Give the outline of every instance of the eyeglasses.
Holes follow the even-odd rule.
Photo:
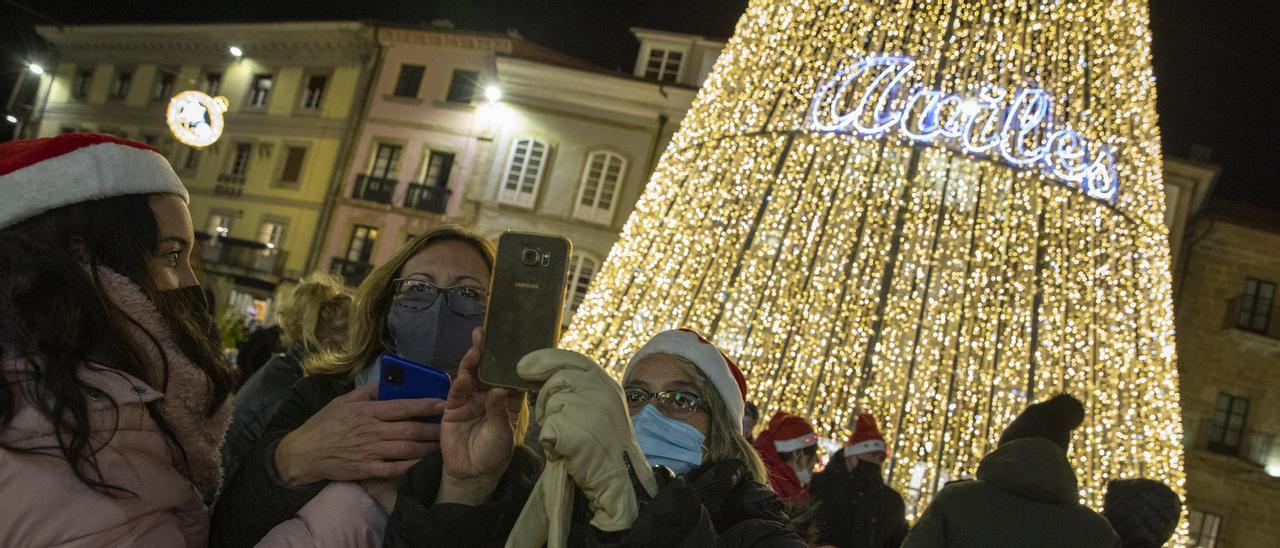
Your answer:
[[[394,305],[417,311],[430,308],[443,293],[447,306],[456,313],[464,316],[473,317],[484,316],[487,294],[484,290],[473,286],[462,285],[445,288],[441,288],[427,281],[410,278],[401,278],[392,281]]]
[[[686,420],[695,412],[706,407],[700,396],[684,392],[676,391],[652,392],[636,387],[629,387],[624,390],[629,409],[632,414],[639,412],[645,405],[652,401],[656,403],[655,407],[665,415],[672,419],[679,420]]]

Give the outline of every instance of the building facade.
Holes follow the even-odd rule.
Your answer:
[[[220,311],[229,305],[234,312],[269,322],[276,291],[307,273],[315,261],[319,224],[328,215],[326,204],[342,159],[347,156],[377,53],[373,27],[361,22],[189,25],[135,25],[40,27],[37,32],[54,46],[58,59],[55,70],[42,82],[38,136],[78,131],[107,133],[156,145],[169,159],[191,193],[191,215],[202,246],[206,281],[214,287]],[[165,120],[170,97],[187,89],[227,98],[226,126],[219,140],[204,148],[191,147],[173,138]]]
[[[567,325],[638,199],[659,157],[674,133],[723,44],[697,36],[633,29],[640,45],[634,73],[629,75],[574,67],[550,65],[505,55],[496,58],[496,78],[504,99],[490,113],[494,145],[487,170],[490,175],[468,191],[468,199],[474,207],[473,225],[493,239],[506,230],[568,235],[574,245],[564,321]]]
[[[494,83],[494,57],[501,55],[513,55],[550,62],[585,64],[512,35],[460,31],[443,28],[407,28],[382,25],[377,30],[379,53],[373,84],[350,158],[346,161],[337,194],[332,197],[332,213],[321,226],[324,237],[316,267],[341,275],[354,286],[376,265],[382,263],[406,240],[444,222],[459,223],[466,219],[464,188],[485,175],[476,159],[486,156],[493,139],[485,115],[491,101],[484,94]]]
[[[1225,548],[1271,546],[1280,538],[1280,402],[1280,379],[1275,373],[1280,364],[1280,309],[1277,305],[1276,287],[1280,280],[1280,215],[1238,204],[1214,203],[1191,222],[1184,235],[1180,281],[1176,292],[1178,348],[1186,454],[1186,492],[1192,537],[1199,546]]]

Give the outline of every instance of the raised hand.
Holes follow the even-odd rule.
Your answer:
[[[477,504],[486,500],[493,491],[510,463],[516,442],[516,426],[525,403],[525,395],[522,391],[486,386],[479,380],[478,371],[483,336],[480,328],[473,331],[473,345],[461,362],[446,402],[441,427],[441,448],[443,460],[443,476],[437,502]]]

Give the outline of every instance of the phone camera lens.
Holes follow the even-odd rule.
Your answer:
[[[395,366],[389,366],[384,373],[384,377],[387,382],[398,385],[404,383],[404,372],[402,368]]]
[[[522,261],[525,266],[536,266],[540,263],[542,255],[538,249],[532,248],[525,248],[522,253]]]

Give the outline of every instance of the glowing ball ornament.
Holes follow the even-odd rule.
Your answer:
[[[222,134],[224,127],[223,115],[229,107],[229,101],[224,97],[212,97],[199,91],[189,90],[178,93],[171,99],[168,106],[166,120],[171,133],[181,142],[190,146],[200,148],[206,147],[217,141]]]
[[[618,371],[650,335],[682,325],[702,331],[740,363],[763,418],[782,410],[808,417],[825,438],[847,439],[849,419],[859,408],[875,415],[890,446],[884,473],[915,515],[948,480],[972,476],[982,456],[994,449],[1002,429],[1028,404],[1067,390],[1085,402],[1088,417],[1074,435],[1070,460],[1079,474],[1081,499],[1099,508],[1109,478],[1147,476],[1181,488],[1183,477],[1178,379],[1175,363],[1168,244],[1146,3],[1140,0],[1014,1],[753,0],[658,165],[562,343]]]

